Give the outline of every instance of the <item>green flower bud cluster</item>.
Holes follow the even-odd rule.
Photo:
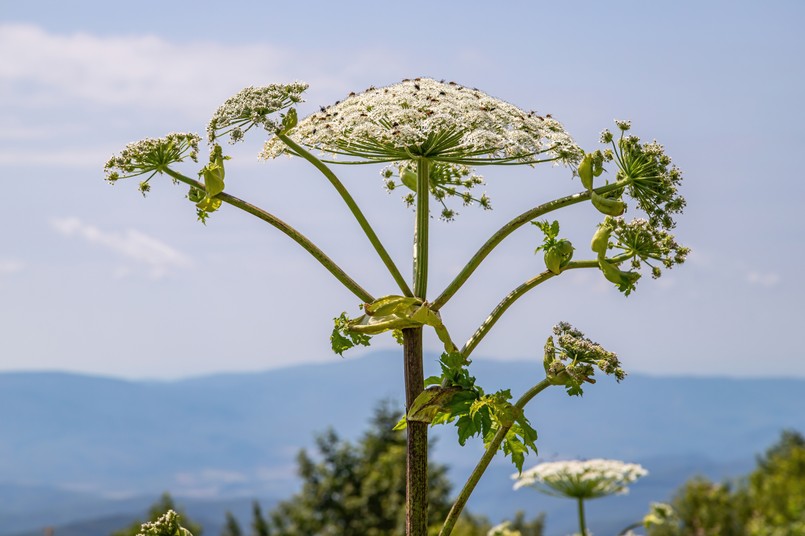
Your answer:
[[[555,220],[551,223],[544,221],[530,222],[544,232],[543,244],[536,248],[535,252],[544,251],[544,261],[546,266],[549,271],[556,275],[560,274],[562,270],[571,260],[573,256],[574,248],[572,244],[568,239],[558,239],[559,229],[559,222]]]
[[[609,241],[612,234],[614,218],[607,217],[598,227],[591,241],[591,248],[597,255],[599,268],[607,280],[615,284],[619,290],[628,296],[635,288],[637,282],[641,277],[640,273],[621,270],[616,263],[611,260],[606,258],[606,254],[612,245]]]
[[[585,337],[583,333],[564,321],[553,327],[553,335],[548,338],[545,345],[543,363],[547,378],[555,385],[563,385],[571,396],[583,394],[582,383],[596,383],[593,378],[596,367],[607,375],[612,375],[620,382],[626,375],[622,368],[616,354],[608,351],[598,344]]]
[[[485,193],[478,197],[472,195],[471,189],[484,184],[483,178],[479,175],[473,173],[471,168],[467,165],[436,162],[431,162],[429,171],[430,195],[443,206],[440,216],[443,221],[453,221],[458,214],[455,210],[448,207],[445,201],[451,197],[459,198],[464,206],[477,205],[486,210],[491,210],[491,201]],[[381,169],[381,175],[384,180],[384,186],[390,192],[400,187],[403,187],[410,191],[402,198],[409,207],[415,205],[417,190],[417,173],[414,164],[410,162],[401,162]]]
[[[632,270],[639,270],[643,264],[649,266],[653,278],[661,277],[661,266],[670,269],[675,265],[683,263],[691,250],[677,243],[673,235],[662,229],[656,228],[647,219],[637,218],[627,223],[623,218],[607,217],[598,227],[591,241],[590,249],[598,255],[599,267],[606,278],[617,285],[619,289],[627,295],[634,290],[640,274],[635,271],[623,271],[617,265],[629,260]],[[610,248],[618,249],[622,253],[613,258],[605,257]],[[615,241],[609,241],[614,235]]]
[[[626,204],[621,198],[624,189],[619,189],[609,192],[605,196],[593,191],[594,178],[600,176],[604,170],[603,166],[604,162],[612,160],[612,151],[603,152],[599,150],[591,153],[586,153],[577,167],[576,171],[583,185],[590,193],[591,202],[595,208],[605,215],[612,216],[619,216],[625,212],[626,208]]]
[[[588,190],[592,190],[593,186],[594,178],[599,176],[604,172],[603,164],[607,157],[602,151],[598,150],[592,153],[586,153],[579,164],[576,171],[584,187]]]

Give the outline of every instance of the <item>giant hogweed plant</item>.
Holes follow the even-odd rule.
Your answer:
[[[559,322],[544,346],[544,378],[516,399],[509,390],[486,392],[471,373],[471,353],[513,303],[534,288],[571,270],[594,269],[626,295],[634,291],[643,270],[658,278],[663,270],[684,262],[688,249],[679,245],[670,233],[686,202],[677,192],[682,176],[658,143],[647,143],[630,134],[630,122],[617,121],[617,135],[605,129],[601,136],[602,148],[586,151],[577,145],[556,119],[523,110],[480,91],[454,83],[418,78],[382,88],[368,88],[300,120],[295,109],[308,85],[301,83],[246,88],[226,101],[214,114],[206,130],[210,159],[193,175],[181,173],[176,165],[189,160],[197,163],[201,135],[181,132],[130,144],[104,166],[109,182],[140,176],[139,190],[145,195],[154,176],[167,175],[174,183],[189,186],[187,194],[202,222],[227,204],[269,223],[297,243],[360,300],[359,311],[337,315],[331,341],[333,350],[340,355],[356,345],[369,345],[373,336],[390,331],[403,348],[406,415],[398,426],[408,428],[406,533],[411,536],[427,534],[427,427],[451,423],[455,426],[460,444],[479,436],[486,448],[443,525],[441,534],[449,535],[471,493],[495,454],[502,450],[520,471],[527,453],[536,451],[537,432],[522,411],[528,402],[551,385],[563,386],[569,395],[581,395],[585,385],[595,383],[595,369],[621,380],[625,375],[616,356],[567,323]],[[397,286],[373,295],[298,230],[276,216],[231,194],[222,139],[235,144],[251,131],[267,138],[260,156],[269,160],[284,155],[300,157],[316,168],[340,195]],[[428,229],[435,213],[445,220],[456,218],[455,203],[491,209],[489,197],[475,193],[489,166],[536,165],[546,163],[565,165],[580,182],[579,190],[539,204],[508,221],[481,245],[449,284],[437,294],[428,292]],[[488,255],[512,232],[532,223],[543,238],[535,250],[544,257],[545,268],[504,296],[462,346],[456,344],[439,312],[463,286]],[[353,165],[378,165],[386,190],[403,190],[405,204],[414,207],[412,280],[405,277],[333,169]],[[600,224],[590,231],[590,246],[575,244],[562,235],[559,220],[552,218],[562,208],[585,203],[603,216]],[[441,375],[423,378],[422,330],[432,328],[445,348],[440,359]],[[623,217],[628,203],[637,216],[629,221]]]

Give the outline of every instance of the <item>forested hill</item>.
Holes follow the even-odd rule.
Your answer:
[[[374,407],[381,399],[402,400],[401,365],[398,353],[376,352],[361,358],[333,359],[332,363],[245,374],[227,374],[170,382],[138,382],[60,373],[0,373],[0,536],[52,522],[56,524],[92,516],[82,510],[97,502],[99,514],[132,507],[129,501],[110,507],[110,499],[150,496],[168,490],[176,496],[224,500],[241,497],[270,501],[288,497],[296,488],[294,457],[300,448],[312,446],[314,435],[332,426],[344,437],[357,438],[365,428]],[[701,472],[717,478],[750,469],[755,455],[774,443],[783,428],[805,429],[805,380],[746,380],[711,378],[662,378],[632,375],[619,384],[604,378],[586,388],[583,398],[570,398],[558,387],[541,394],[526,411],[539,433],[540,455],[545,458],[608,457],[643,463],[651,472],[626,501],[637,509],[651,500],[661,500],[693,473]],[[511,491],[511,465],[499,459],[486,474],[470,507],[495,519],[506,516],[518,508],[547,509],[558,505],[532,493]],[[471,367],[486,391],[510,386],[515,397],[542,377],[542,363],[477,361]],[[458,486],[479,455],[478,441],[462,449],[457,446],[454,431],[446,427],[436,433],[433,458],[451,466],[451,477]]]

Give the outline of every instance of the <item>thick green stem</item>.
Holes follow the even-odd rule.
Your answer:
[[[587,536],[587,534],[584,510],[584,499],[580,497],[577,498],[578,506],[578,515],[580,528],[580,532],[581,536]]]
[[[467,358],[475,348],[481,341],[510,306],[527,292],[545,281],[555,276],[552,272],[546,271],[525,282],[506,295],[496,307],[492,311],[471,337],[467,341],[460,352]],[[581,268],[598,268],[598,260],[588,260],[571,262],[562,268],[562,272],[572,269]]]
[[[409,296],[413,295],[410,288],[371,226],[348,191],[330,168],[308,151],[283,134],[277,134],[280,139],[297,154],[311,163],[327,178],[342,198],[386,267],[404,295]]]
[[[497,453],[511,426],[501,426],[491,441],[486,445],[484,453],[463,487],[452,507],[438,536],[448,536],[452,531],[473,491],[494,457]],[[534,386],[521,396],[515,404],[515,407],[522,411],[528,402],[543,390],[553,384],[546,378]]]
[[[454,279],[445,289],[431,304],[432,310],[439,310],[459,290],[486,257],[508,236],[518,228],[534,219],[544,215],[552,211],[590,199],[591,195],[590,191],[584,191],[545,203],[529,210],[514,218],[493,234],[475,254]],[[594,189],[595,193],[602,194],[625,186],[629,181],[619,181],[615,183]]]
[[[414,249],[414,292],[416,296],[424,300],[426,296],[428,273],[428,228],[430,216],[428,203],[430,195],[429,173],[430,163],[426,158],[420,157],[417,161],[417,182],[415,238]]]
[[[427,424],[408,421],[407,426],[408,433],[407,446],[406,528],[406,536],[427,536],[428,483],[427,478],[428,434]],[[426,300],[428,263],[429,183],[429,162],[423,157],[417,161],[418,176],[413,266],[414,274],[414,294],[420,298]],[[424,380],[422,346],[422,328],[403,330],[405,368],[406,402],[406,410],[410,409],[411,405],[424,389]]]
[[[339,281],[356,296],[364,302],[372,302],[375,298],[342,270],[339,266],[307,238],[294,228],[268,212],[227,193],[221,192],[215,198],[242,210],[270,224],[285,234],[307,251]],[[164,172],[176,180],[203,191],[205,190],[204,184],[167,168]]]
[[[428,424],[423,422],[407,421],[407,430],[406,496],[407,500],[406,517],[406,535],[411,536],[425,536],[427,532],[428,486]],[[409,328],[403,330],[403,340],[406,406],[406,412],[422,391],[424,384],[422,333],[422,328]]]

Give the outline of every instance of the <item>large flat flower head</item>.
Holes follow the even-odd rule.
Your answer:
[[[542,463],[513,477],[516,481],[513,488],[531,487],[550,495],[580,499],[590,499],[615,494],[628,494],[628,485],[649,473],[639,464],[626,463],[618,460],[594,459],[591,460],[573,460]]]
[[[466,165],[499,164],[532,164],[543,161],[556,161],[573,164],[580,159],[581,151],[558,121],[520,108],[479,91],[451,82],[447,83],[425,78],[417,78],[386,87],[369,89],[359,94],[351,93],[349,97],[302,120],[292,132],[290,137],[304,146],[327,153],[370,162],[400,162],[424,157],[432,161]],[[262,156],[271,159],[288,151],[280,139],[273,138],[266,143]]]

